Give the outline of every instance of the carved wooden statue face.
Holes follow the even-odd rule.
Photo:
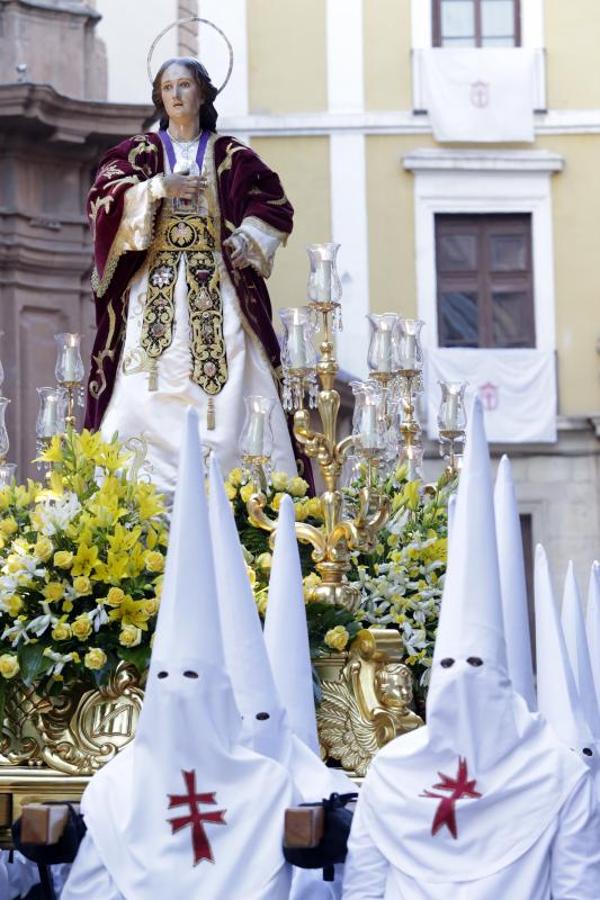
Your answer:
[[[162,74],[160,87],[161,97],[167,117],[181,124],[198,123],[199,112],[204,100],[202,89],[198,81],[188,67],[181,63],[175,62],[168,66]]]

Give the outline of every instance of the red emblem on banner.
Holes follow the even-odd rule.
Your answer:
[[[489,382],[479,386],[478,393],[485,410],[492,411],[498,407],[499,401],[499,387]]]
[[[196,793],[196,774],[194,770],[188,772],[182,772],[188,793],[180,795],[169,795],[169,809],[185,805],[189,806],[189,814],[167,820],[171,826],[173,834],[188,826],[192,827],[192,842],[194,854],[194,866],[204,859],[214,862],[212,851],[204,827],[203,822],[223,825],[227,824],[223,817],[227,810],[221,810],[206,812],[200,812],[199,804],[216,804],[215,793]]]
[[[476,779],[469,780],[466,759],[459,758],[458,772],[455,779],[438,772],[440,782],[433,785],[433,790],[426,790],[419,796],[438,799],[441,801],[437,809],[432,823],[431,834],[434,835],[445,825],[456,840],[458,836],[455,809],[456,801],[465,798],[481,798],[481,793],[475,791]],[[442,791],[449,792],[448,797],[434,791]]]

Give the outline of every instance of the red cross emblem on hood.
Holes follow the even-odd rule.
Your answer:
[[[191,826],[194,857],[194,866],[204,859],[214,862],[212,851],[204,827],[203,822],[209,822],[215,824],[227,824],[223,817],[227,810],[219,810],[207,812],[200,812],[199,804],[216,804],[215,793],[196,793],[196,774],[194,770],[188,772],[182,772],[188,793],[180,795],[169,795],[169,808],[189,805],[189,814],[167,820],[171,826],[173,835],[184,827]]]
[[[426,790],[419,796],[438,799],[441,801],[437,809],[432,823],[431,834],[435,835],[445,824],[455,840],[458,836],[455,809],[456,801],[465,798],[479,798],[483,795],[475,790],[476,779],[469,780],[467,763],[465,759],[459,758],[457,775],[454,779],[438,771],[440,782],[433,785],[433,790]],[[448,796],[435,792],[437,791],[448,792]]]

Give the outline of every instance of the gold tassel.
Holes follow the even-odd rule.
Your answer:
[[[211,431],[215,430],[216,425],[215,418],[215,409],[214,400],[211,396],[208,400],[207,413],[207,430]]]

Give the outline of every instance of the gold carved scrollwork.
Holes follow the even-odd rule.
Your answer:
[[[409,669],[401,661],[404,652],[398,632],[382,629],[361,630],[348,653],[317,659],[315,663],[321,677],[322,689],[322,701],[317,713],[320,740],[323,754],[340,762],[345,769],[359,776],[364,775],[372,758],[379,749],[395,737],[424,725],[422,719],[410,709],[412,698],[412,681]]]
[[[0,773],[2,766],[27,766],[45,767],[69,775],[90,776],[131,741],[134,735],[143,697],[137,672],[132,666],[120,663],[107,685],[96,690],[65,692],[55,698],[41,698],[32,689],[25,689],[10,696],[7,702],[2,739],[0,745]]]

